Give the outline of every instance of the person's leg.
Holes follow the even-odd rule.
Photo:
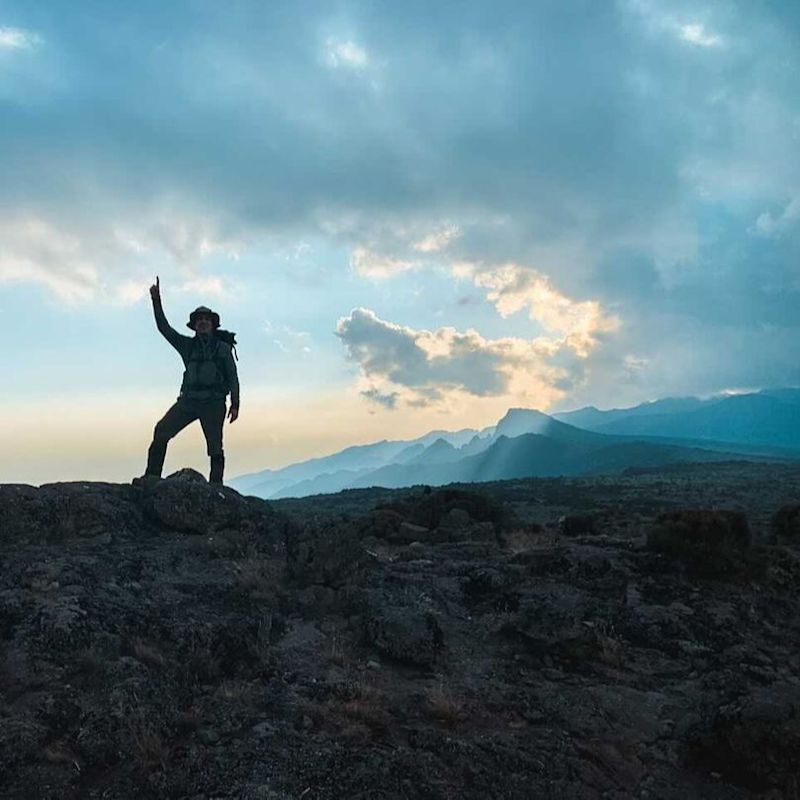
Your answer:
[[[164,416],[155,426],[152,442],[148,450],[147,466],[145,474],[160,477],[165,459],[168,441],[198,417],[197,412],[193,405],[179,400],[168,410]]]
[[[200,420],[207,443],[207,452],[210,458],[210,468],[209,482],[221,484],[223,480],[224,470],[223,429],[226,413],[226,404],[224,399],[205,402],[200,413]]]

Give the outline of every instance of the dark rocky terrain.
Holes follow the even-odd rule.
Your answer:
[[[339,495],[270,503],[212,487],[189,471],[145,487],[87,483],[0,487],[0,796],[7,798],[254,798],[269,800],[340,798],[797,798],[800,788],[800,466],[732,463],[683,465],[609,478],[531,479],[438,489],[354,490]]]

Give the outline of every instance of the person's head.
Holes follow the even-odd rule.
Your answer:
[[[194,330],[199,334],[207,334],[213,331],[213,326],[212,315],[205,313],[200,313],[195,319]]]
[[[219,327],[219,315],[208,307],[200,306],[191,313],[187,326],[193,330],[198,334],[207,334],[211,333]]]

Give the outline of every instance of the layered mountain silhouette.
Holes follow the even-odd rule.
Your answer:
[[[637,406],[633,408],[602,411],[592,407],[555,415],[557,419],[584,429],[607,434],[668,437],[792,449],[800,449],[800,389],[788,388],[765,390],[755,393],[731,395],[700,400],[696,398],[671,398]]]
[[[800,459],[800,389],[774,389],[748,394],[718,396],[711,398],[669,398],[624,409],[600,410],[590,407],[550,416],[534,409],[510,409],[496,425],[482,430],[434,431],[414,440],[386,441],[351,447],[332,455],[236,478],[229,483],[237,490],[263,498],[298,497],[373,486],[396,488],[418,484],[442,485],[453,482],[481,482],[511,478],[611,474],[631,468],[648,468],[683,462],[707,462],[737,459]]]

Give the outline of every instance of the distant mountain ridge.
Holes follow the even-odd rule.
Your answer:
[[[683,461],[702,462],[736,459],[800,459],[800,389],[788,388],[708,398],[667,398],[624,409],[601,410],[591,407],[549,415],[534,409],[511,408],[495,425],[482,430],[434,431],[412,440],[379,442],[351,447],[330,455],[233,479],[230,483],[236,490],[265,498],[299,497],[372,486],[394,488],[423,483],[437,485],[453,482],[477,482],[509,478],[621,472],[630,467],[655,467]]]
[[[464,429],[453,432],[438,430],[430,432],[414,440],[393,441],[383,440],[372,444],[351,446],[331,455],[307,460],[276,470],[269,469],[236,477],[228,483],[239,491],[262,497],[271,497],[285,488],[296,484],[300,484],[324,475],[339,473],[357,473],[377,468],[397,460],[404,461],[421,453],[439,438],[459,447],[480,435],[476,429]]]
[[[767,389],[756,393],[727,395],[701,400],[694,398],[668,399],[639,405],[630,409],[615,409],[601,412],[591,407],[554,415],[556,419],[599,433],[633,436],[651,436],[720,441],[743,445],[760,445],[790,449],[800,449],[800,389]]]

